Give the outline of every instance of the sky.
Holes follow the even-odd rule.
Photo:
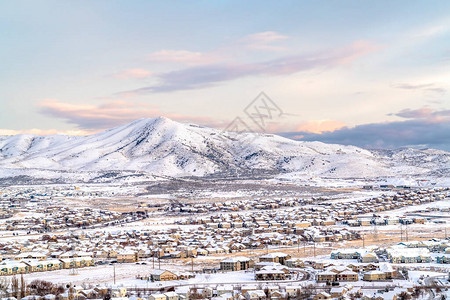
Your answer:
[[[0,134],[90,134],[139,119],[163,116],[178,121],[225,129],[238,117],[250,130],[270,132],[298,140],[345,144],[369,148],[430,147],[450,151],[450,1],[438,1],[165,1],[123,0],[94,1],[0,0]],[[279,110],[260,127],[248,112],[249,107],[258,107],[261,93]]]

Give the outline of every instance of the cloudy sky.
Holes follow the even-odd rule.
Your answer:
[[[264,130],[300,140],[315,140],[376,148],[389,148],[407,146],[450,149],[450,1],[158,1],[125,0],[119,1],[31,1],[0,1],[0,134],[32,133],[37,134],[87,134],[142,118],[164,116],[174,120],[224,128],[237,117],[252,125],[244,110],[262,91],[284,112],[265,125]]]

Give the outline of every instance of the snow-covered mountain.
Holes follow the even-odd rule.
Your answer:
[[[182,124],[163,117],[152,119],[143,119],[89,136],[36,136],[32,135],[0,136],[0,178],[22,177],[27,178],[43,178],[68,182],[73,181],[100,181],[106,178],[128,177],[152,179],[156,177],[202,176],[217,174],[228,176],[269,173],[274,175],[287,174],[300,177],[355,178],[373,178],[383,176],[423,176],[448,177],[450,173],[450,153],[432,149],[421,150],[409,149],[401,149],[389,151],[372,151],[352,146],[334,145],[317,142],[307,142],[295,141],[275,135],[246,133],[229,133],[192,124]]]

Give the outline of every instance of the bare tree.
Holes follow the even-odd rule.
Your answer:
[[[64,292],[64,287],[60,286],[57,285],[47,281],[41,280],[33,280],[28,286],[31,291],[35,294],[40,296],[44,296],[48,294],[51,294],[58,295]]]
[[[23,276],[23,274],[21,274],[20,291],[20,298],[17,299],[20,299],[26,296],[26,286]]]
[[[412,299],[412,296],[407,292],[404,291],[400,293],[398,299],[401,300],[407,300]]]
[[[3,277],[1,278],[0,279],[0,297],[2,298],[6,298],[8,297],[8,293],[9,283],[7,279]]]
[[[11,280],[11,287],[12,295],[18,299],[19,299],[20,294],[19,287],[19,282],[16,276],[14,275]]]
[[[189,299],[203,299],[203,295],[198,291],[197,287],[194,287],[190,289],[190,294]]]

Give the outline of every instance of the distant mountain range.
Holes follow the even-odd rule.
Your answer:
[[[218,175],[231,177],[264,174],[275,177],[294,178],[318,177],[343,179],[348,178],[409,177],[450,177],[450,153],[441,150],[427,149],[368,150],[352,146],[296,141],[270,134],[230,133],[191,124],[182,124],[163,117],[152,119],[143,119],[89,136],[66,136],[62,135],[42,136],[28,135],[0,136],[0,178],[6,183],[33,181],[74,182],[89,182],[149,180],[160,178],[188,176],[205,176]]]

